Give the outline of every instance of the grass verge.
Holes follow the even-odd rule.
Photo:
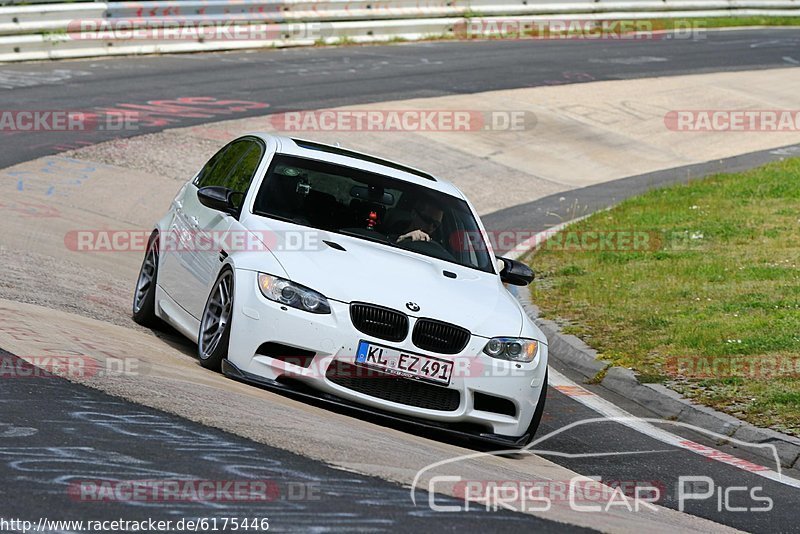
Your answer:
[[[634,39],[646,39],[651,32],[674,32],[675,39],[701,39],[703,30],[707,29],[761,26],[800,26],[800,17],[772,17],[766,16],[732,17],[623,20],[610,19],[596,21],[595,28],[585,20],[576,29],[569,26],[569,19],[553,15],[552,28],[546,20],[541,22],[542,26],[532,26],[515,17],[506,17],[494,25],[490,22],[477,26],[488,32],[471,34],[468,24],[461,27],[457,25],[453,32],[439,35],[428,35],[420,39],[409,39],[400,35],[380,42],[380,44],[397,44],[412,41],[485,40],[509,40],[520,39],[537,40],[580,39],[595,40],[599,38]],[[323,39],[316,40],[315,47],[360,45],[367,46],[377,43],[361,43],[347,37],[343,37],[330,44]],[[478,12],[468,11],[461,16],[466,21],[482,17]],[[580,15],[574,15],[577,21],[581,21]],[[514,24],[514,20],[520,20],[519,26]]]
[[[800,26],[800,17],[780,17],[758,16],[750,16],[748,17],[724,17],[693,19],[688,19],[702,23],[703,27],[710,28],[735,27],[764,26]]]
[[[540,307],[544,316],[555,319],[599,351],[603,360],[634,369],[643,381],[662,382],[693,399],[757,424],[800,436],[800,200],[800,159],[790,159],[743,173],[712,176],[704,180],[658,190],[625,201],[609,211],[599,212],[549,238],[529,260],[538,277],[531,289],[533,301]]]

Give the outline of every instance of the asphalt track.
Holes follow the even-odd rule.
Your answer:
[[[377,479],[345,473],[288,453],[112,398],[60,379],[5,381],[0,395],[4,407],[0,428],[3,483],[0,493],[4,517],[42,517],[42,494],[52,518],[83,516],[101,518],[147,516],[274,515],[276,528],[407,529],[562,529],[561,525],[511,513],[432,514],[426,506],[412,507],[406,489]],[[800,30],[748,30],[713,33],[696,42],[674,40],[607,43],[545,42],[427,43],[385,47],[364,47],[94,60],[3,66],[0,70],[0,88],[4,109],[96,109],[188,97],[208,97],[266,103],[270,108],[249,109],[214,117],[181,117],[163,114],[163,123],[135,131],[96,131],[84,136],[36,132],[2,136],[1,167],[78,146],[126,135],[137,135],[166,128],[269,112],[563,83],[787,66],[800,57]],[[548,440],[547,449],[569,455],[548,458],[585,475],[616,481],[654,481],[668,488],[661,504],[675,509],[675,484],[679,476],[710,476],[719,487],[758,486],[775,502],[771,512],[727,512],[713,499],[690,505],[687,512],[747,531],[798,531],[796,507],[800,491],[665,444],[616,423],[605,422],[566,431]],[[219,479],[230,475],[229,465],[250,465],[260,477],[286,481],[318,481],[324,497],[311,503],[280,500],[266,505],[208,509],[142,504],[138,507],[70,502],[63,488],[70,478],[124,473],[132,477],[169,473],[176,478]],[[680,173],[666,171],[570,193],[592,211],[638,190],[677,179]],[[559,391],[551,389],[540,436],[597,414]],[[489,229],[513,228],[525,216],[526,228],[544,229],[549,221],[530,218],[533,212],[547,213],[557,199],[550,198],[485,216]],[[772,151],[694,168],[696,174],[749,166],[781,155]],[[87,412],[125,421],[149,422],[144,433],[108,421],[80,419]],[[639,416],[647,412],[592,386],[587,386]],[[718,449],[764,465],[763,459],[748,456],[746,451],[723,446]],[[730,506],[758,506],[752,500],[735,498]],[[687,435],[696,442],[715,445],[701,435]],[[623,456],[596,456],[613,451]]]
[[[98,111],[111,108],[145,111],[141,106],[188,97],[209,97],[224,100],[241,100],[270,106],[196,117],[154,112],[152,116],[158,124],[120,131],[111,126],[86,132],[22,132],[1,136],[0,168],[57,152],[118,137],[138,135],[173,127],[282,111],[314,109],[345,105],[538,86],[711,72],[789,67],[800,63],[800,29],[777,29],[710,32],[698,35],[696,39],[673,39],[600,41],[535,41],[439,42],[395,45],[313,49],[302,48],[263,52],[244,52],[80,60],[0,66],[0,95],[3,110],[59,110]]]

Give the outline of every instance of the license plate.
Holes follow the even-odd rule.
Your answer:
[[[356,358],[356,362],[365,366],[379,369],[389,374],[426,381],[442,385],[449,385],[452,376],[453,362],[433,357],[412,353],[374,344],[364,341],[360,341]]]

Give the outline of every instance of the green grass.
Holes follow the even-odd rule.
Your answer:
[[[800,159],[791,159],[739,174],[719,175],[685,185],[656,190],[624,202],[609,211],[600,212],[568,228],[544,244],[529,260],[538,274],[531,295],[545,316],[557,319],[601,353],[602,358],[615,365],[633,368],[646,381],[662,381],[694,399],[756,423],[800,435],[800,220]],[[594,241],[581,241],[592,232],[605,236],[638,236],[642,239],[606,240],[605,247],[588,248]],[[738,369],[696,367],[697,362],[736,362]],[[783,362],[776,372],[763,365]],[[675,364],[689,361],[689,368]]]
[[[474,39],[542,38],[569,38],[584,37],[588,39],[597,38],[598,34],[620,37],[631,36],[637,32],[643,33],[663,31],[676,31],[677,37],[689,38],[693,36],[686,32],[697,32],[695,37],[700,38],[700,32],[707,29],[733,27],[764,26],[800,26],[800,17],[773,17],[761,16],[739,17],[731,17],[623,20],[612,19],[596,21],[597,25],[593,28],[586,25],[591,21],[581,20],[553,20],[552,24],[545,21],[533,26],[521,24],[517,31],[495,34],[488,36],[476,35],[463,37]],[[507,21],[513,25],[514,20],[511,16]],[[465,18],[478,18],[476,14]],[[569,26],[573,21],[577,26]]]
[[[689,18],[675,19],[658,19],[646,20],[643,22],[652,24],[653,29],[662,29],[667,30],[691,28],[695,28],[702,29],[734,27],[765,26],[800,26],[800,17],[751,16],[743,17],[737,16],[724,17]]]
[[[751,16],[747,17],[727,17],[696,19],[688,19],[693,20],[702,21],[705,28],[736,27],[759,26],[796,26],[800,25],[800,17],[779,17],[757,16]]]
[[[675,30],[678,37],[689,38],[688,31],[697,32],[698,39],[702,30],[717,28],[731,28],[749,26],[800,26],[800,17],[715,17],[710,18],[659,19],[627,20],[620,26],[611,26],[606,29],[599,27],[602,33],[622,37],[635,31],[639,31],[645,34],[649,31]],[[546,27],[542,30],[525,30],[523,25],[518,32],[502,33],[490,35],[468,35],[466,29],[452,33],[425,36],[421,41],[480,40],[490,39],[495,40],[530,38],[572,38],[581,36],[582,30],[549,31]],[[323,38],[316,41],[314,46],[351,46],[357,43],[348,37],[342,37],[334,43],[328,43]],[[482,14],[476,11],[468,10],[462,14],[462,18],[469,21],[475,18],[483,18]],[[408,41],[402,37],[392,37],[385,44],[398,44]],[[554,20],[569,22],[570,17],[553,15]],[[582,21],[580,15],[575,15],[573,20]],[[596,35],[586,35],[586,39],[595,39]],[[513,21],[514,17],[509,17],[508,21]]]

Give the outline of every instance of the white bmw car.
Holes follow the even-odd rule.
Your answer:
[[[543,412],[547,380],[547,341],[504,284],[527,285],[534,275],[526,265],[494,255],[476,212],[456,186],[414,168],[337,147],[266,134],[251,134],[235,140],[216,153],[192,180],[184,185],[152,233],[134,292],[133,319],[147,326],[164,320],[197,344],[201,364],[235,379],[445,431],[506,446],[524,446],[532,439]]]

